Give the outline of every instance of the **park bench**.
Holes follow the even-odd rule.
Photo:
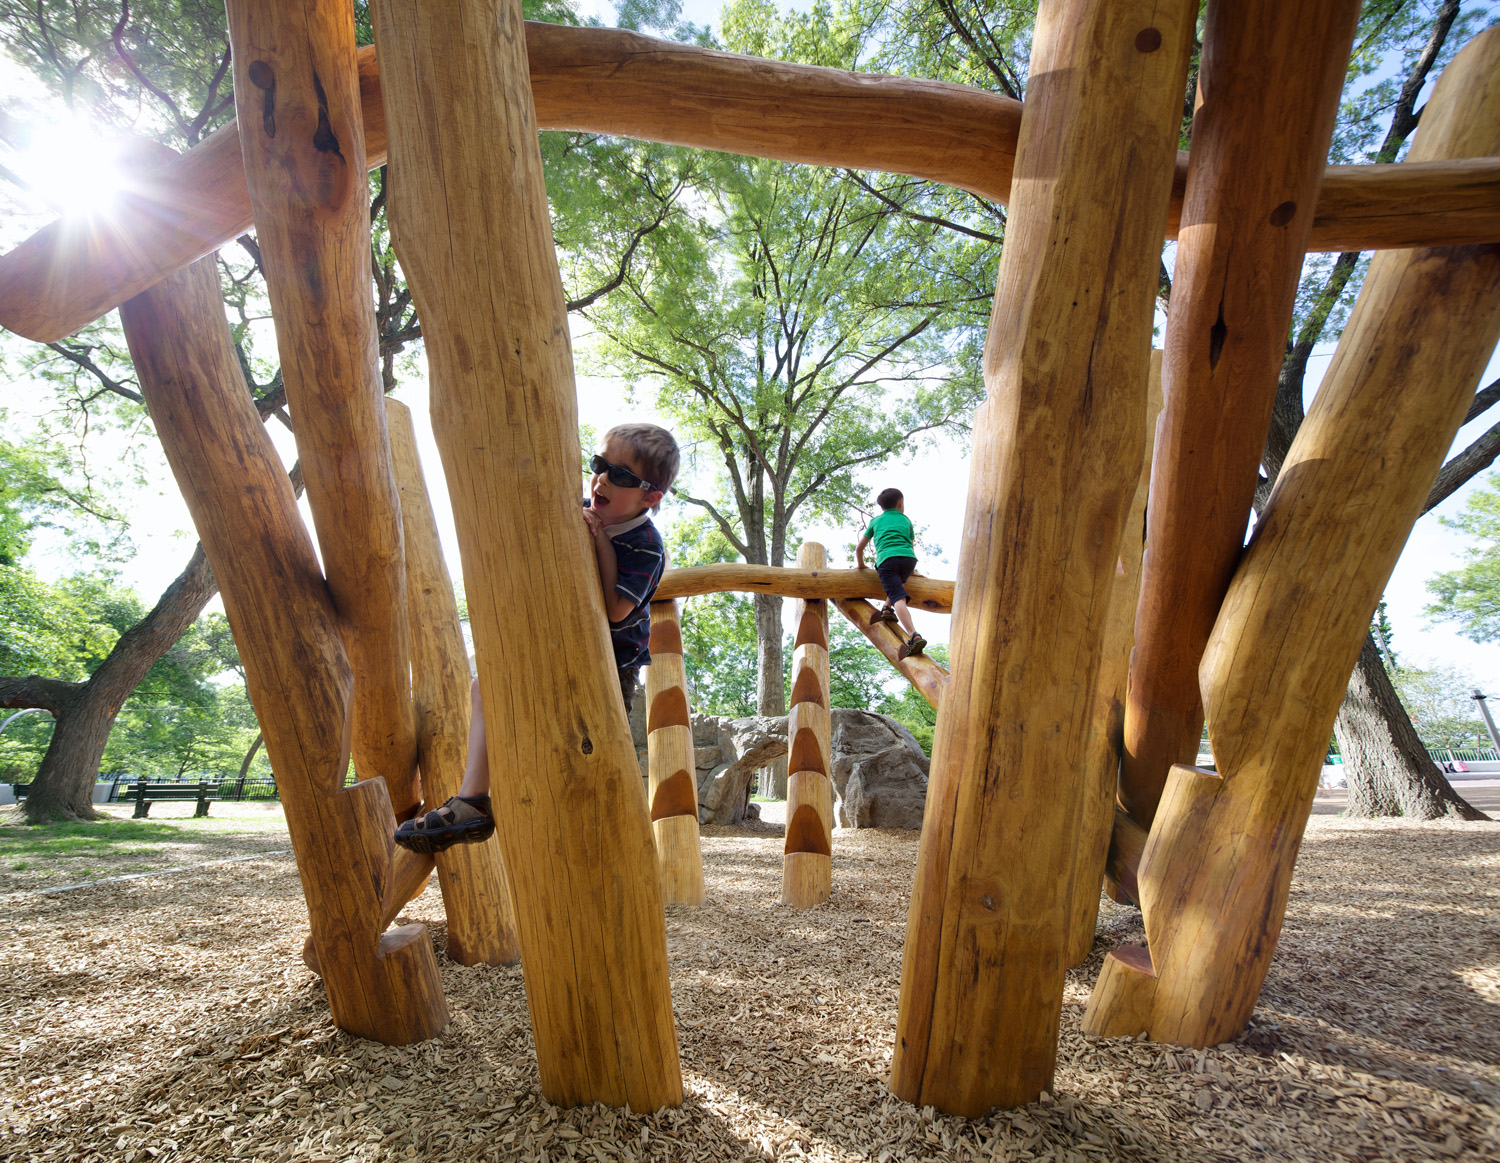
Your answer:
[[[196,801],[195,818],[208,816],[210,802],[222,798],[220,792],[221,784],[217,781],[200,781],[196,783],[141,781],[129,787],[122,798],[122,802],[134,801],[136,805],[132,818],[147,818],[151,804],[158,802],[177,802]]]
[[[25,783],[13,783],[12,788],[14,798],[17,803],[28,795],[31,785],[30,781]]]

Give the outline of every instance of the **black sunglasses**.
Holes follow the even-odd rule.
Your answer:
[[[657,486],[639,477],[629,468],[609,462],[603,456],[594,454],[589,463],[592,474],[606,474],[610,483],[623,488],[638,488],[648,491],[657,491]]]

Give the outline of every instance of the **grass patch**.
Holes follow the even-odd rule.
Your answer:
[[[193,803],[159,805],[185,813],[157,819],[130,819],[131,805],[108,805],[105,818],[94,822],[70,821],[30,826],[15,815],[0,825],[0,893],[72,883],[118,875],[201,863],[287,847],[286,825],[281,809],[237,804],[213,805],[222,812],[219,818],[192,818]]]
[[[65,822],[41,825],[9,824],[0,829],[0,858],[31,857],[64,857],[120,851],[126,847],[137,849],[144,844],[181,840],[182,829],[166,822],[159,823],[148,820],[110,820],[94,822]]]

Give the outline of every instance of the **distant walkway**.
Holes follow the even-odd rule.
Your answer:
[[[1465,779],[1452,781],[1455,791],[1474,807],[1500,820],[1500,779]],[[1312,811],[1313,815],[1338,815],[1344,811],[1347,803],[1347,788],[1320,789],[1316,797]]]

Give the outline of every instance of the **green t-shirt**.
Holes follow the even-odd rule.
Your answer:
[[[914,527],[911,521],[896,508],[884,511],[872,520],[863,535],[873,539],[876,550],[876,566],[892,557],[916,557],[913,541]]]

